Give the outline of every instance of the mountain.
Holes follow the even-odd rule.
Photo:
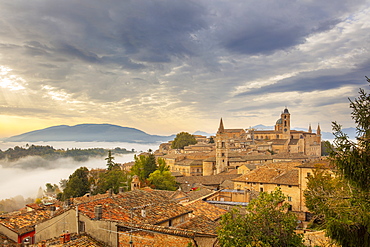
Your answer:
[[[175,135],[168,136],[150,135],[138,129],[107,124],[82,124],[78,125],[72,126],[65,125],[55,126],[39,130],[32,131],[5,139],[6,142],[22,142],[55,141],[67,141],[90,142],[96,141],[99,142],[120,142],[141,143],[145,143],[166,142],[174,139]]]

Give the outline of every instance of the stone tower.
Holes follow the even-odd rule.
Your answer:
[[[225,170],[228,164],[228,139],[229,139],[225,131],[222,119],[221,117],[219,128],[217,133],[216,134],[216,174],[217,174]]]
[[[141,185],[139,178],[137,175],[134,175],[131,182],[131,190],[135,190],[140,189]]]
[[[282,139],[291,139],[290,130],[291,130],[290,121],[290,114],[287,108],[286,107],[281,115],[282,125]]]

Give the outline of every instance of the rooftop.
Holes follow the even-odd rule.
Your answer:
[[[49,210],[36,210],[28,212],[23,212],[17,211],[5,214],[2,214],[0,218],[0,224],[17,233],[18,234],[23,234],[34,230],[34,226],[38,223],[47,219],[51,218],[51,214]]]

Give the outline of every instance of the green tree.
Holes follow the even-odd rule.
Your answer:
[[[331,145],[330,141],[322,141],[321,144],[321,155],[324,156],[328,156],[330,152],[330,150],[334,149],[333,148],[332,143]]]
[[[308,208],[319,217],[321,217],[320,226],[326,229],[327,234],[338,243],[344,246],[370,246],[370,215],[369,211],[370,205],[370,143],[370,95],[360,88],[358,97],[354,101],[350,100],[350,107],[352,110],[352,117],[356,124],[357,134],[357,142],[350,140],[348,136],[342,132],[341,127],[338,123],[333,122],[333,129],[335,137],[333,149],[330,151],[329,158],[337,173],[336,178],[332,178],[325,174],[321,174],[317,172],[308,185],[308,189],[312,191],[306,191],[306,199],[308,202]],[[370,84],[370,79],[366,77],[367,80]]]
[[[108,152],[108,157],[104,159],[107,160],[107,168],[108,170],[112,170],[114,167],[119,166],[112,160],[114,160],[114,156],[113,158],[112,154],[110,149]]]
[[[180,132],[182,133],[178,133],[175,138],[171,145],[171,148],[174,149],[184,149],[185,146],[196,144],[197,142],[194,136],[186,132]]]
[[[120,170],[122,169],[116,168],[111,169],[113,170],[108,170],[104,173],[99,174],[99,179],[97,183],[96,189],[93,192],[93,194],[104,193],[106,193],[107,190],[112,189],[114,193],[118,193],[119,192],[119,188],[126,184],[128,179],[127,172]]]
[[[131,169],[131,174],[133,175],[137,175],[142,183],[143,183],[148,179],[150,174],[154,172],[157,168],[156,160],[154,154],[150,152],[145,154],[141,154],[137,156],[135,155],[134,157],[135,163]]]
[[[158,169],[152,173],[150,174],[148,179],[153,186],[157,189],[162,190],[166,190],[175,191],[178,187],[175,177],[173,176],[169,170],[169,166],[167,166],[164,159],[160,158],[159,158],[157,162],[158,162]]]
[[[262,192],[259,197],[251,201],[246,208],[246,213],[243,215],[239,209],[234,209],[222,216],[222,217],[218,231],[218,236],[221,246],[235,246],[233,247],[258,246],[264,247],[271,246],[278,247],[299,246],[303,246],[301,235],[294,233],[297,226],[297,219],[294,213],[288,211],[289,204],[284,202],[285,198],[279,187],[276,190],[270,193]]]
[[[88,180],[88,176],[89,170],[85,167],[80,167],[71,175],[70,175],[68,180],[66,184],[66,188],[64,189],[63,194],[61,197],[62,201],[73,197],[79,197],[84,195],[89,192],[89,188],[90,188]]]

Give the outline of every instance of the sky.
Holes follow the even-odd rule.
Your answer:
[[[72,0],[2,0],[0,7],[0,138],[57,125],[73,125],[85,123],[107,123],[140,129],[150,134],[169,135],[182,131],[193,132],[200,130],[211,133],[216,132],[222,116],[225,128],[247,128],[259,124],[273,126],[286,106],[290,110],[292,127],[307,127],[310,123],[315,130],[318,123],[323,131],[331,131],[331,122],[336,121],[347,127],[355,126],[351,118],[348,98],[355,99],[360,88],[369,89],[365,77],[370,75],[370,1],[352,0],[319,1],[309,0],[294,1],[290,0],[153,0],[149,1],[135,0]]]

